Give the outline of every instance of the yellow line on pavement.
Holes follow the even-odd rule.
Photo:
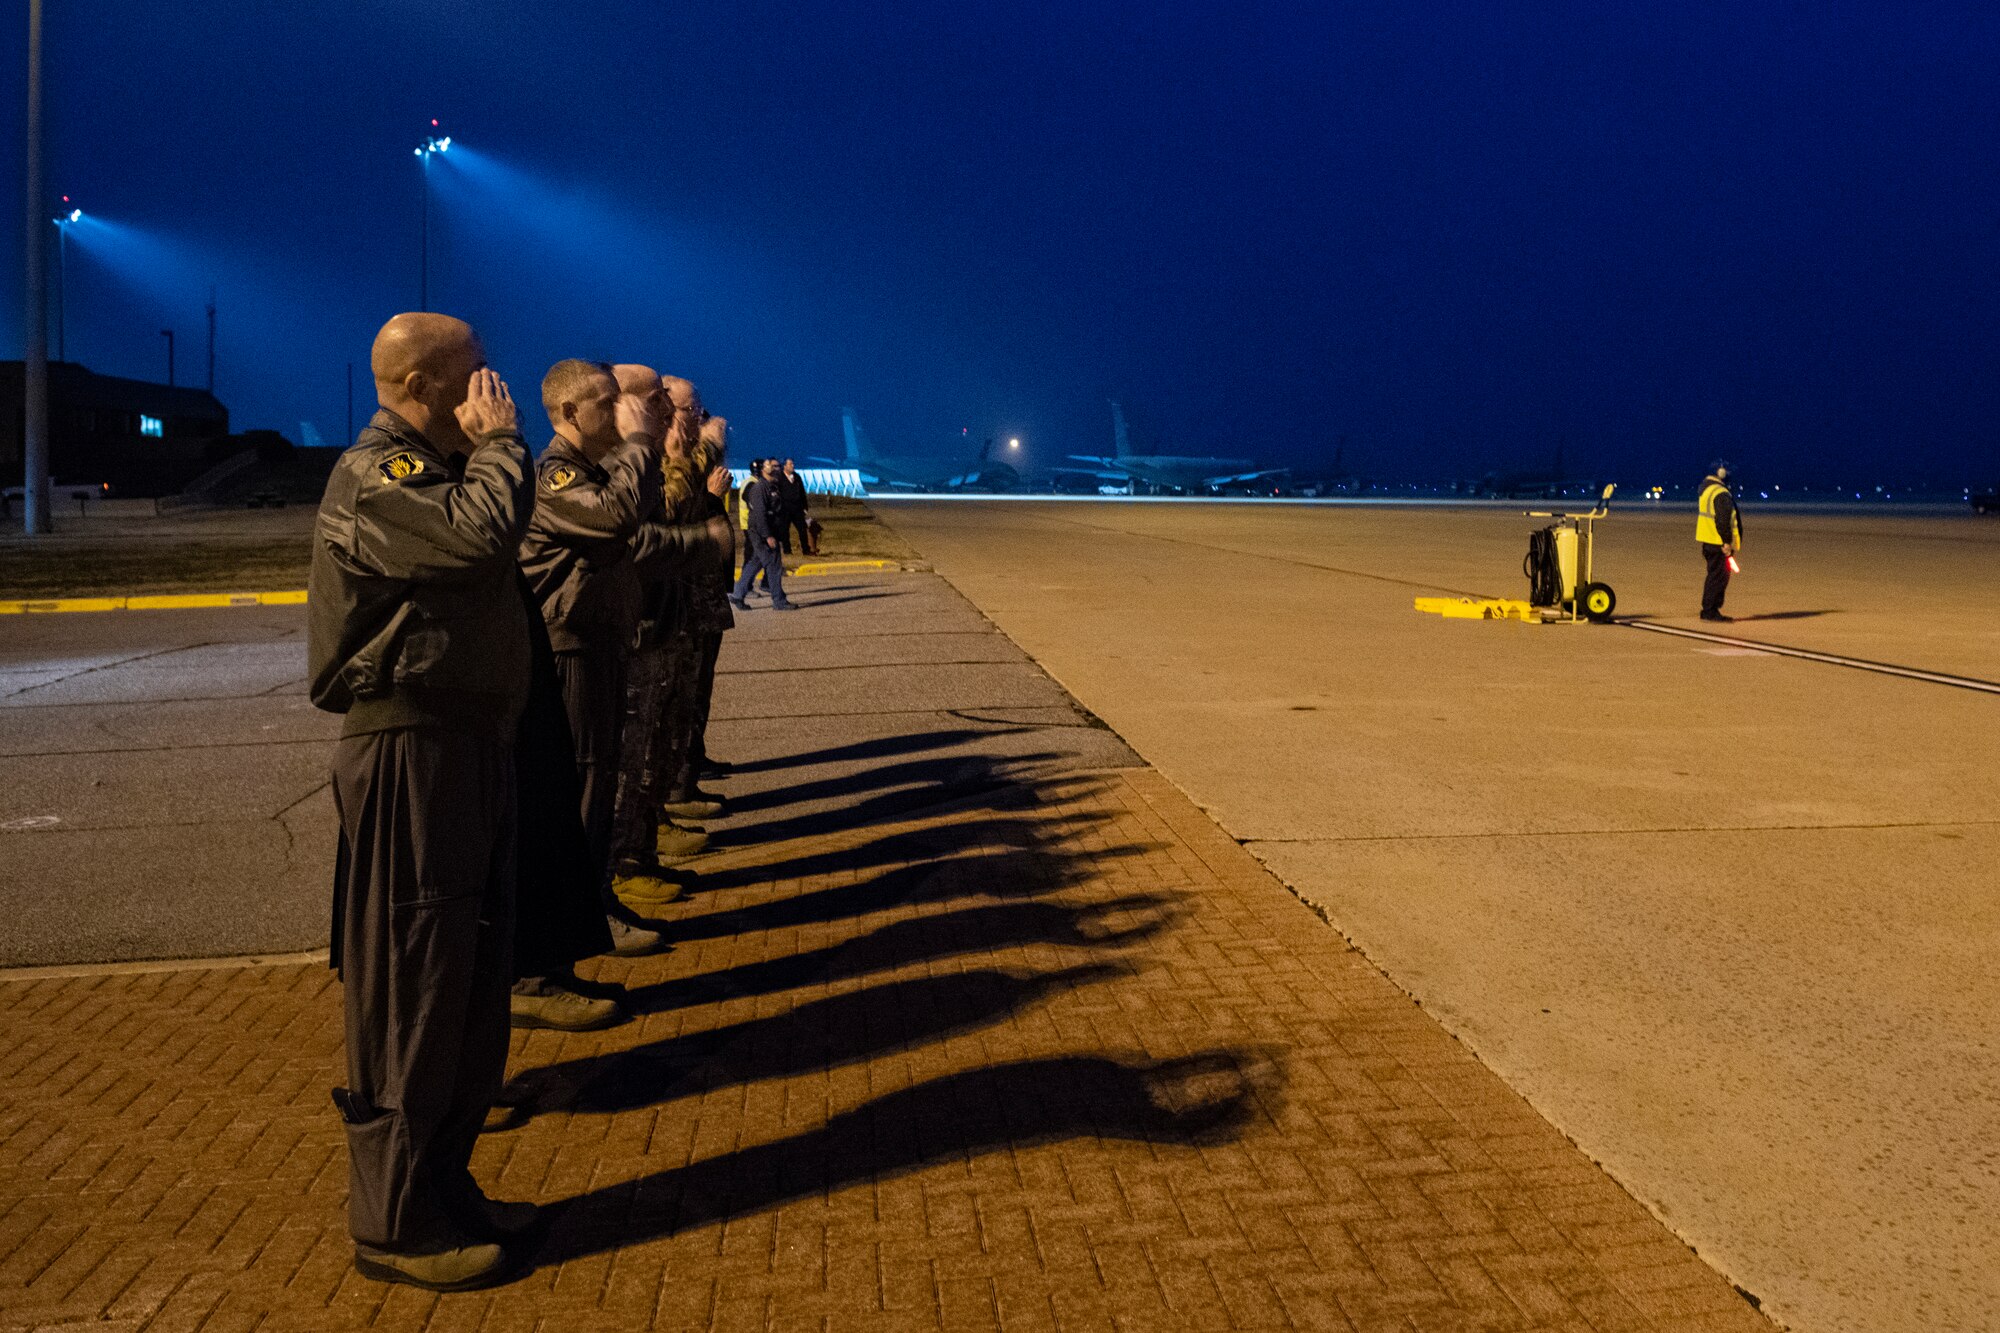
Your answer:
[[[843,573],[900,569],[900,562],[886,559],[860,559],[856,560],[804,563],[787,573],[798,576],[812,576]]]
[[[133,595],[0,601],[0,615],[107,611],[217,608],[303,604],[307,599],[306,589],[261,592]]]
[[[321,949],[313,951],[179,959],[165,959],[0,968],[0,983],[110,975],[126,975],[185,971],[294,966],[327,962],[328,951]]]
[[[307,600],[306,589],[260,592],[128,595],[39,599],[0,600],[0,615],[139,610],[201,609],[304,604]],[[790,576],[813,576],[901,569],[900,561],[873,559],[808,563],[786,572]]]

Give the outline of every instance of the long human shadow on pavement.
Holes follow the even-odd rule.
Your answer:
[[[946,837],[935,825],[907,828],[850,846],[815,850],[774,861],[715,869],[695,869],[691,876],[695,896],[753,885],[843,873],[856,873],[883,866],[951,856],[969,846],[1016,845],[1026,852],[1030,845],[1019,841],[1022,832],[1038,822],[1030,812],[995,811],[952,825],[957,837]],[[1074,812],[1065,816],[1066,827],[1080,833],[1109,821],[1108,815]],[[1144,848],[1114,849],[1118,855]]]
[[[1029,757],[968,756],[963,759],[939,760],[933,771],[939,776],[925,785],[882,791],[848,805],[836,806],[744,827],[718,829],[712,836],[710,846],[719,851],[733,846],[775,843],[906,818],[936,806],[977,797],[1017,791],[1025,784],[1013,771]],[[1082,786],[1091,780],[1084,776],[1039,778],[1031,784],[1051,797],[1067,787]]]
[[[1105,894],[1108,864],[1159,849],[1105,837],[1112,811],[1077,808],[1074,789],[1102,783],[1102,775],[1066,774],[1019,780],[1002,756],[949,767],[972,778],[973,790],[939,784],[882,794],[923,799],[921,822],[864,841],[714,874],[705,886],[775,884],[817,876],[831,884],[667,922],[679,943],[753,934],[782,941],[784,931],[890,911],[989,900],[912,914],[813,952],[726,968],[636,999],[644,1009],[692,1003],[697,993],[767,995],[1026,944],[1047,943],[1101,951],[1071,965],[1040,970],[979,966],[881,982],[804,1000],[763,1016],[521,1072],[506,1100],[542,1111],[606,1114],[695,1099],[719,1089],[816,1075],[935,1045],[959,1034],[1003,1024],[1033,1005],[1141,970],[1145,952],[1110,953],[1162,933],[1179,910],[1181,891]],[[1274,1054],[1219,1049],[1164,1064],[1121,1054],[1074,1054],[969,1069],[898,1091],[834,1117],[820,1129],[587,1193],[550,1209],[553,1228],[537,1264],[597,1253],[863,1181],[884,1179],[951,1157],[1079,1135],[1171,1143],[1216,1141],[1236,1134],[1282,1077]],[[869,826],[889,809],[877,799],[760,827],[769,839]],[[1090,891],[1090,900],[1044,901],[1071,889]]]
[[[873,1180],[894,1178],[941,1160],[962,1159],[984,1151],[1086,1137],[1164,1144],[1199,1145],[1230,1141],[1258,1114],[1275,1115],[1283,1084],[1275,1059],[1262,1051],[1224,1048],[1164,1062],[1131,1055],[1063,1056],[986,1066],[919,1083],[834,1116],[819,1129],[604,1187],[552,1206],[552,1226],[533,1262],[542,1266],[611,1251]]]
[[[795,926],[819,924],[870,914],[903,905],[978,896],[1032,898],[1056,893],[1081,876],[1062,874],[1048,865],[1047,853],[1011,848],[991,853],[894,866],[870,879],[697,916],[676,918],[664,924],[676,941],[692,941]],[[1095,853],[1094,860],[1107,861],[1145,853],[1144,846],[1116,846]]]
[[[1077,906],[1039,902],[1008,903],[966,908],[890,922],[852,940],[800,953],[674,979],[629,990],[624,1000],[629,1010],[640,1013],[662,1012],[736,998],[774,993],[821,982],[848,979],[957,956],[1038,945],[1072,948],[1118,948],[1150,939],[1185,911],[1174,899],[1155,894],[1134,894]]]
[[[1035,729],[1026,725],[985,728],[955,728],[888,736],[760,760],[738,762],[732,765],[731,773],[751,773],[889,757],[957,746],[991,736],[1012,734]]]
[[[927,803],[950,798],[955,787],[966,782],[987,783],[1025,767],[1065,758],[1059,751],[1041,751],[999,758],[982,755],[939,756],[900,762],[728,797],[727,814],[731,817],[786,805],[825,800],[874,790],[922,785],[941,793]]]
[[[1002,1020],[1045,997],[1128,974],[1123,966],[1102,961],[1045,972],[977,970],[893,982],[801,1003],[780,1013],[615,1052],[596,1054],[525,1071],[509,1083],[506,1101],[532,1112],[609,1113],[664,1103],[725,1087],[834,1069]]]

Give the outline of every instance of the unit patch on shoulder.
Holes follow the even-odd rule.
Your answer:
[[[378,464],[378,469],[385,481],[392,482],[400,482],[420,474],[425,470],[424,460],[416,455],[408,451],[395,454]]]
[[[545,477],[545,483],[550,492],[560,492],[575,482],[580,474],[576,467],[566,464],[561,464],[549,470]]]

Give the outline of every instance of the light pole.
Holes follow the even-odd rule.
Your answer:
[[[175,335],[172,329],[164,329],[159,332],[166,341],[167,353],[167,383],[170,388],[175,385],[175,364],[174,351]]]
[[[414,151],[421,161],[422,173],[422,193],[420,223],[420,311],[428,311],[429,163],[432,155],[447,152],[451,144],[450,137],[432,133]],[[438,120],[434,119],[430,123],[434,132],[438,127]]]
[[[82,214],[80,209],[73,208],[52,220],[58,231],[57,363],[66,362],[66,318],[67,296],[66,258],[66,237],[69,226],[80,220]],[[68,195],[62,198],[65,204],[71,203]]]
[[[47,308],[45,234],[40,231],[44,205],[42,170],[42,0],[29,0],[28,11],[24,192],[25,222],[23,476],[25,532],[31,536],[52,532],[49,508],[48,370],[46,328]]]

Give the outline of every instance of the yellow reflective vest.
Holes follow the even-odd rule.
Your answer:
[[[1716,502],[1718,497],[1729,493],[1728,486],[1710,477],[1699,496],[1697,522],[1697,541],[1704,544],[1741,546],[1741,525],[1732,512],[1730,526],[1735,530],[1726,537],[1720,533],[1716,519]]]

